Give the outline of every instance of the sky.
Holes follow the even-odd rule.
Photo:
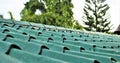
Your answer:
[[[3,18],[9,19],[10,17],[8,13],[10,10],[12,12],[14,17],[16,20],[20,20],[20,13],[23,8],[24,8],[24,4],[28,1],[30,0],[1,0],[0,3],[0,14],[1,14],[5,17]],[[111,16],[111,25],[113,25],[113,27],[112,31],[116,30],[116,29],[120,23],[120,0],[107,0],[107,2],[109,5],[110,6],[109,13]],[[74,18],[79,21],[81,25],[83,25],[82,18],[81,18],[83,14],[84,0],[72,0],[72,2],[74,5],[73,11],[74,13]]]

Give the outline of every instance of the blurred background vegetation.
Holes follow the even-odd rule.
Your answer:
[[[109,8],[110,8],[108,4],[105,3],[106,0],[86,0],[86,2],[83,11],[84,9],[84,13],[85,15],[83,17],[83,21],[86,26],[83,28],[88,31],[103,32],[109,32],[111,30],[112,26],[112,25],[109,24],[111,23],[110,18],[111,18],[109,13],[108,12]]]
[[[82,27],[78,22],[78,21],[74,19],[72,10],[73,6],[73,3],[72,5],[71,0],[30,0],[30,1],[26,3],[24,8],[21,12],[21,14],[20,14],[22,18],[21,20],[24,21],[28,21],[32,22],[45,24],[50,25],[59,26],[68,28],[77,29],[82,29]],[[38,12],[40,13],[35,13]]]
[[[38,23],[49,25],[59,26],[62,27],[74,29],[84,30],[88,31],[101,32],[112,33],[108,31],[112,30],[110,29],[113,27],[109,24],[111,24],[110,18],[111,18],[107,11],[108,11],[110,7],[109,6],[107,3],[104,2],[107,0],[85,0],[86,3],[85,4],[83,10],[84,11],[83,20],[85,26],[81,26],[79,22],[79,21],[76,20],[73,16],[73,12],[72,10],[74,6],[73,7],[72,0],[30,0],[24,4],[25,6],[22,10],[20,14],[21,18],[21,21],[26,21]],[[14,16],[13,16],[11,11],[9,11],[10,18],[11,20],[15,20]],[[0,18],[3,18],[2,14],[1,16],[0,14]]]

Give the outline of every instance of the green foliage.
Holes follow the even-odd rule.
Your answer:
[[[104,32],[109,32],[109,30],[111,30],[111,29],[110,22],[111,24],[110,20],[110,16],[111,15],[107,14],[107,10],[108,11],[110,7],[109,8],[108,4],[105,4],[105,1],[107,0],[86,0],[86,3],[83,10],[84,10],[84,16],[83,21],[86,26],[86,27],[83,28],[88,31]]]
[[[37,0],[31,0],[25,4],[25,8],[21,11],[21,17],[22,19],[20,20],[25,21],[27,21],[39,23],[50,25],[60,26],[70,28],[74,27],[73,26],[73,21],[75,21],[73,17],[73,11],[72,13],[73,3],[72,5],[71,0],[39,0],[41,1]],[[36,10],[38,10],[42,13],[40,14],[36,14]],[[79,22],[76,22],[78,27],[80,26],[81,27],[78,23]],[[76,25],[75,26],[76,28]]]
[[[3,15],[0,15],[0,18],[3,18]]]
[[[14,20],[14,18],[11,11],[9,11],[10,19],[13,20]]]
[[[75,21],[71,21],[73,22],[72,27],[72,29],[78,29],[83,30],[83,27],[79,24],[77,20],[73,20]]]

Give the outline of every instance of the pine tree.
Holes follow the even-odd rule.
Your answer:
[[[84,26],[85,30],[90,31],[103,32],[107,32],[111,30],[110,22],[111,24],[110,20],[110,16],[107,11],[108,11],[110,7],[108,6],[109,5],[104,2],[107,0],[85,0],[86,2],[83,10],[84,10],[83,22],[84,22],[86,26],[85,28]]]

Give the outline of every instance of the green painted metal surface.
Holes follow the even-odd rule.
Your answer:
[[[120,63],[120,36],[116,35],[112,35],[103,33],[93,32],[88,32],[77,30],[69,29],[61,27],[40,24],[28,22],[18,21],[12,21],[8,19],[0,19],[0,63]]]

